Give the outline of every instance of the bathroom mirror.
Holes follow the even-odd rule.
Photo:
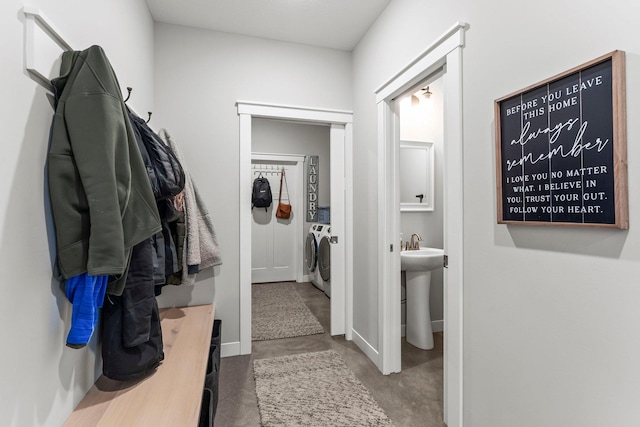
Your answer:
[[[408,141],[400,141],[399,158],[400,212],[423,211],[434,211],[434,167],[433,142]]]

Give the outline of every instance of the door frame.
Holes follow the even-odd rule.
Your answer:
[[[401,371],[401,355],[400,250],[393,250],[400,236],[400,206],[398,182],[398,161],[399,123],[394,100],[439,71],[443,70],[444,100],[444,141],[445,163],[444,192],[444,248],[449,262],[444,274],[444,421],[451,427],[463,426],[463,309],[463,263],[464,259],[463,242],[463,149],[462,108],[462,50],[465,44],[465,31],[468,25],[459,21],[440,37],[404,68],[375,91],[378,110],[378,166],[379,186],[382,190],[378,202],[378,294],[380,359],[377,366],[385,374]]]
[[[298,190],[294,202],[295,206],[303,206],[304,200],[304,155],[272,153],[251,152],[251,161],[253,166],[253,161],[267,161],[275,163],[288,163],[293,165],[296,169],[296,174],[294,178]],[[304,222],[303,216],[294,213],[295,238],[295,242],[293,254],[293,262],[295,266],[295,273],[296,281],[300,282],[304,281],[304,270],[302,265]],[[251,179],[255,179],[254,174],[251,174]],[[274,205],[275,203],[275,192],[274,194]]]
[[[239,270],[240,288],[240,354],[251,354],[251,211],[250,207],[251,191],[250,170],[251,166],[252,118],[261,118],[285,120],[306,123],[327,125],[331,127],[330,136],[332,146],[341,140],[344,150],[344,200],[345,204],[344,235],[339,237],[344,245],[345,260],[344,289],[335,289],[333,279],[331,305],[332,318],[331,335],[345,334],[345,339],[352,340],[353,308],[353,237],[353,180],[352,176],[353,156],[353,113],[348,111],[242,101],[237,101],[236,105],[239,118],[239,150],[240,244]]]

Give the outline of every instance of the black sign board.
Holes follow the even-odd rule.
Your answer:
[[[626,150],[625,61],[624,51],[616,51],[600,58],[495,101],[497,176],[498,223],[517,224],[604,227],[628,229],[628,208]]]

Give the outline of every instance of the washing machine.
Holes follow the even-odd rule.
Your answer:
[[[331,283],[330,278],[331,274],[331,245],[330,241],[331,237],[331,225],[326,224],[319,233],[320,238],[318,245],[317,265],[316,269],[318,272],[319,278],[322,283],[323,290],[328,297],[331,297]]]
[[[316,223],[312,223],[306,237],[304,257],[305,259],[305,264],[310,274],[312,283],[321,290],[323,290],[322,281],[318,279],[317,258],[318,260],[318,247],[320,239],[320,231],[323,227],[323,225]]]
[[[317,223],[312,223],[306,238],[305,245],[305,264],[310,274],[312,283],[318,288],[330,296],[330,235],[330,225]]]

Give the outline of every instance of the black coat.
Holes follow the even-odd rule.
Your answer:
[[[154,291],[154,283],[151,240],[147,239],[133,248],[127,279],[122,296],[107,295],[104,301],[102,339],[103,374],[109,378],[116,380],[127,380],[140,378],[151,374],[159,365],[164,356],[159,313]]]
[[[175,154],[147,124],[144,120],[128,110],[129,118],[132,125],[136,140],[144,162],[154,196],[157,201],[173,198],[183,190],[185,185],[185,173]]]

